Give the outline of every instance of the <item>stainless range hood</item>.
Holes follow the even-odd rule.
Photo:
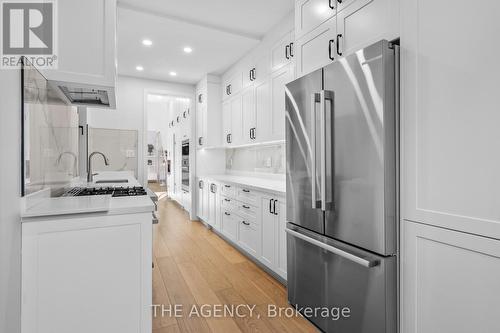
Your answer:
[[[115,90],[114,87],[100,86],[75,83],[71,82],[49,81],[49,84],[61,91],[69,102],[70,103],[77,106],[84,106],[108,108],[112,109],[116,108]]]

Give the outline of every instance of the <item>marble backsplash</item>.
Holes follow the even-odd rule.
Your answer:
[[[280,144],[262,145],[256,146],[226,149],[226,170],[236,172],[266,173],[269,174],[285,174],[285,143]]]

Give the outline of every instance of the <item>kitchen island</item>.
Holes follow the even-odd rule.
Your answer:
[[[50,198],[41,196],[24,201],[21,215],[22,229],[22,333],[94,332],[151,333],[152,274],[152,215],[154,204],[147,195],[124,197],[113,197],[109,195],[82,196]],[[126,172],[102,173],[95,177],[94,183],[75,182],[72,186],[97,187],[139,186],[139,182]],[[107,182],[124,179],[128,182]],[[103,180],[107,183],[96,183]]]

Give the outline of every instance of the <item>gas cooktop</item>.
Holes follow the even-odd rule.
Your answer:
[[[63,196],[81,196],[104,195],[110,195],[113,197],[141,196],[148,194],[143,187],[137,186],[132,187],[77,187],[73,188],[64,194]]]

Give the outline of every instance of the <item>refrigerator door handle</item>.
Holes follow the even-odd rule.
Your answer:
[[[374,267],[379,265],[380,261],[377,259],[369,259],[361,257],[330,245],[329,245],[298,232],[287,228],[285,232],[292,236],[303,240],[311,244],[321,248],[336,255],[340,256],[344,258],[368,268]]]
[[[333,200],[333,190],[331,195],[329,202],[327,202],[327,181],[326,176],[327,164],[327,160],[326,156],[328,148],[326,144],[327,126],[327,114],[326,105],[329,100],[331,108],[330,109],[331,117],[333,117],[333,111],[334,91],[322,90],[320,93],[321,108],[320,117],[321,129],[320,133],[321,143],[321,154],[320,156],[321,164],[320,168],[321,172],[321,209],[324,211],[331,209],[332,204]],[[330,152],[331,156],[333,157],[333,152]],[[333,159],[331,157],[332,163],[333,168]],[[330,149],[334,149],[331,146]],[[332,187],[331,183],[329,187]]]
[[[321,102],[321,97],[320,93],[311,93],[311,118],[312,116],[311,125],[311,180],[312,190],[311,194],[312,202],[312,209],[322,208],[318,204],[316,193],[316,104]]]

